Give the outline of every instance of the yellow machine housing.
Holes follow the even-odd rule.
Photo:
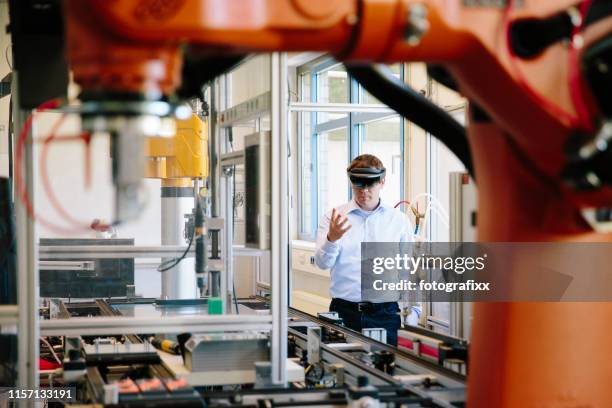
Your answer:
[[[209,155],[208,148],[208,133],[206,122],[193,113],[189,119],[176,121],[176,134],[172,137],[164,137],[158,136],[146,138],[145,145],[146,166],[145,173],[145,178],[158,178],[163,180],[174,179],[192,179],[196,178],[203,179],[208,176]]]

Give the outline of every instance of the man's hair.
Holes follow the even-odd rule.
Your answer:
[[[384,168],[383,164],[381,160],[375,156],[370,154],[363,154],[358,156],[352,160],[347,169],[347,171],[351,171],[352,169],[359,168],[367,168],[374,167],[372,168],[382,169]]]

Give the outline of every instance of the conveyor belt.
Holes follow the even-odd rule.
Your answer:
[[[406,389],[418,396],[432,401],[432,406],[441,407],[453,407],[462,406],[465,400],[465,376],[428,361],[426,361],[346,328],[335,325],[321,320],[298,310],[290,308],[289,313],[290,318],[309,323],[313,323],[328,330],[335,330],[343,333],[349,343],[361,343],[367,351],[377,351],[384,350],[394,353],[396,366],[394,375],[389,375],[366,364],[352,353],[337,350],[327,345],[322,343],[320,349],[322,361],[328,364],[341,364],[344,368],[347,382],[355,384],[359,376],[366,376],[370,379],[370,383],[377,386],[393,385],[397,386],[403,383],[397,376],[416,374],[425,374],[434,378],[437,385],[430,387],[403,384]],[[294,328],[289,327],[289,333],[295,337],[297,345],[302,349],[307,348],[307,336]]]
[[[377,350],[385,350],[394,353],[396,357],[396,364],[404,362],[405,365],[411,368],[419,367],[428,371],[434,373],[442,378],[446,378],[454,384],[465,384],[466,380],[465,376],[454,371],[438,365],[429,361],[422,359],[391,346],[377,341],[352,330],[327,322],[321,320],[313,316],[293,308],[289,308],[289,316],[312,322],[328,329],[340,331],[346,336],[348,342],[357,342],[371,345]]]
[[[322,343],[320,349],[321,357],[321,361],[327,364],[340,364],[344,370],[346,384],[356,385],[359,377],[365,376],[369,379],[369,383],[378,388],[388,386],[402,386],[406,391],[411,393],[425,401],[431,401],[429,406],[441,408],[455,408],[462,405],[465,400],[465,385],[457,383],[453,387],[448,380],[438,381],[439,385],[435,385],[431,387],[423,387],[412,385],[404,384],[393,376],[367,365],[358,359],[352,357],[350,353],[336,350]],[[307,336],[300,332],[290,328],[289,332],[296,337],[296,341],[302,350],[306,348],[307,340]],[[435,376],[440,380],[440,376]]]

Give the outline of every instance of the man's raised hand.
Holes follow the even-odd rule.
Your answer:
[[[347,216],[339,212],[336,212],[335,207],[332,211],[332,213],[327,236],[328,241],[334,242],[340,239],[352,226],[348,221]]]

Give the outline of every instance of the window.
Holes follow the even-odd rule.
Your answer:
[[[402,158],[401,119],[397,114],[393,116],[361,125],[361,131],[363,135],[362,151],[372,154],[381,159],[386,168],[386,180],[385,185],[381,193],[382,200],[393,205],[402,199]]]
[[[332,67],[316,72],[317,94],[316,102],[323,103],[349,103],[349,97],[348,76],[343,65],[333,65]]]
[[[318,216],[320,216],[333,207],[348,201],[347,179],[346,174],[348,145],[347,128],[343,128],[318,134],[318,149],[319,153],[318,158]]]
[[[299,223],[301,235],[305,230],[310,232],[312,225],[316,222],[317,206],[313,203],[317,203],[316,184],[314,180],[316,168],[314,166],[316,155],[316,138],[312,133],[310,124],[312,115],[302,113],[298,115],[300,124],[298,130],[299,136],[298,140],[299,160],[298,181],[297,185],[299,190]]]
[[[298,68],[298,77],[299,101],[316,104],[337,104],[335,112],[326,111],[326,106],[322,105],[319,110],[298,113],[299,176],[299,212],[300,216],[299,235],[301,239],[311,240],[315,238],[318,223],[323,214],[332,208],[349,200],[351,192],[350,187],[345,171],[351,159],[360,154],[368,153],[373,154],[380,158],[387,169],[387,180],[381,196],[384,201],[393,205],[401,199],[403,192],[403,121],[394,111],[381,112],[379,108],[373,108],[371,112],[354,112],[349,104],[380,104],[380,102],[370,95],[353,79],[347,73],[344,66],[329,58],[324,58]],[[391,69],[401,78],[401,64],[396,64]]]
[[[449,174],[453,172],[465,172],[466,170],[461,162],[444,144],[428,133],[428,192],[438,200],[431,205],[437,210],[432,212],[430,218],[428,235],[431,241],[446,242],[450,241],[449,219],[447,218],[450,211],[449,205],[450,201],[449,192]],[[465,124],[465,107],[463,106],[453,107],[446,111],[461,124]]]

